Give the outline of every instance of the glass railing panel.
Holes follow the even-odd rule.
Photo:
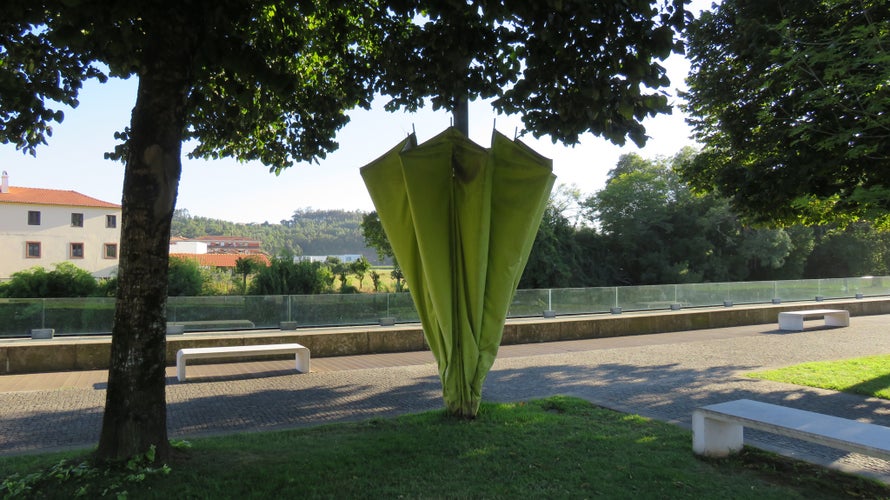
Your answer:
[[[27,337],[33,329],[52,328],[57,335],[110,334],[114,311],[114,298],[54,298],[52,299],[0,299],[0,337]]]
[[[44,328],[53,328],[56,335],[69,335],[110,334],[112,327],[115,308],[115,298],[61,298],[45,299],[44,306]]]
[[[726,287],[723,300],[727,300],[735,304],[745,304],[770,303],[776,296],[776,282],[768,281],[763,281],[759,282],[738,282],[724,283]]]
[[[782,302],[813,301],[817,295],[820,295],[821,291],[819,280],[787,280],[785,281],[779,281],[775,282],[776,290],[776,295]]]
[[[292,312],[294,320],[301,326],[325,326],[341,324],[345,320],[344,315],[348,307],[344,302],[344,296],[340,295],[305,295],[294,297],[294,307]],[[354,297],[350,296],[350,300]]]
[[[609,312],[611,308],[615,306],[615,288],[611,287],[599,287],[592,288],[553,289],[550,293],[552,297],[552,308],[556,314],[583,314],[604,313]]]
[[[45,328],[44,315],[44,301],[40,299],[0,299],[0,337],[21,337],[28,336],[32,328]]]
[[[367,324],[377,323],[386,313],[387,294],[326,294],[324,295],[314,295],[294,296],[291,314],[299,326],[325,326]]]
[[[863,276],[865,277],[845,278],[850,294],[854,297],[858,295],[865,297],[886,295],[890,294],[890,278],[879,276]]]
[[[414,305],[413,300],[410,293],[406,292],[398,293],[387,293],[387,305],[385,317],[389,317],[394,318],[396,322],[403,323],[415,323],[420,321],[419,316]]]
[[[731,289],[730,284],[726,283],[702,283],[700,284],[685,284],[677,285],[676,302],[683,307],[704,307],[721,306],[730,301]]]
[[[277,327],[284,300],[281,296],[202,296],[198,297],[169,297],[167,307],[167,323],[183,325],[187,331],[238,330],[268,327],[273,324]]]
[[[550,301],[549,298],[549,290],[543,289],[530,289],[528,290],[517,290],[512,299],[507,313],[507,317],[512,318],[541,316],[545,310],[548,310]]]
[[[646,285],[642,286],[618,287],[618,303],[623,311],[634,311],[661,310],[670,309],[671,305],[678,303],[677,287],[674,285]]]
[[[818,298],[831,299],[890,296],[890,276],[867,277],[807,280],[692,284],[560,289],[518,290],[511,301],[507,317],[537,317],[551,311],[557,315],[605,313],[623,311],[661,311],[679,308],[769,303],[775,299],[787,302],[811,302]],[[184,325],[186,331],[244,330],[278,328],[288,321],[295,327],[376,324],[382,320],[404,323],[420,321],[409,292],[340,295],[169,297],[167,307],[168,323]],[[111,330],[114,312],[114,298],[65,298],[59,299],[0,299],[0,337],[27,337],[32,329],[51,328],[59,335],[108,334]]]
[[[857,293],[854,289],[856,286],[856,279],[844,278],[817,279],[818,289],[815,297],[820,297],[824,299],[851,298]]]

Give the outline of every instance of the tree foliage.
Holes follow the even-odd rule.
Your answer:
[[[376,211],[373,211],[363,215],[361,225],[361,232],[366,245],[375,249],[379,260],[382,261],[386,258],[394,258],[394,254],[388,239]]]
[[[628,137],[638,145],[646,143],[645,129],[640,122],[646,117],[671,110],[665,94],[656,91],[670,84],[659,61],[682,48],[675,35],[685,24],[684,0],[670,0],[659,3],[661,10],[648,0],[605,1],[567,0],[540,2],[467,2],[463,0],[439,0],[414,3],[403,1],[404,11],[390,3],[401,15],[424,16],[424,22],[410,24],[396,36],[387,36],[382,53],[389,65],[400,68],[423,68],[423,71],[403,71],[394,78],[382,79],[379,90],[392,97],[389,106],[417,109],[429,95],[434,108],[452,109],[461,98],[491,98],[494,109],[508,114],[521,113],[526,130],[537,136],[548,134],[554,141],[575,144],[586,131],[623,145]]]
[[[379,262],[389,257],[392,261],[393,269],[390,276],[396,281],[396,291],[402,291],[404,276],[392,249],[387,236],[380,221],[379,216],[375,210],[364,215],[361,224],[361,231],[366,245],[376,250]]]
[[[368,272],[371,268],[371,263],[363,256],[361,256],[349,265],[349,269],[352,274],[354,274],[359,281],[359,289],[363,288],[363,281]]]
[[[0,144],[12,144],[32,155],[36,155],[36,147],[47,143],[47,138],[52,136],[52,122],[60,123],[64,118],[63,106],[76,107],[79,103],[77,98],[84,81],[90,78],[107,78],[99,69],[93,66],[89,55],[50,38],[47,33],[32,29],[46,23],[46,14],[40,2],[22,2],[7,2],[4,6],[4,13],[0,25],[0,82]]]
[[[645,159],[635,154],[622,156],[609,174],[606,187],[582,201],[582,217],[579,223],[571,223],[578,211],[560,189],[554,193],[541,226],[520,287],[577,287],[782,279],[833,276],[825,261],[815,257],[831,239],[820,234],[837,234],[837,230],[822,229],[818,231],[798,225],[780,229],[757,228],[747,225],[733,210],[728,200],[717,194],[697,194],[675,173],[679,166],[695,159],[696,151],[685,149],[672,158]],[[866,247],[873,272],[883,269],[880,256],[886,255],[886,241],[872,238]],[[840,241],[851,242],[852,235],[841,230]],[[838,256],[839,263],[847,260]]]
[[[255,257],[247,256],[245,257],[239,257],[235,263],[234,273],[242,278],[240,291],[245,294],[247,290],[248,277],[258,272],[264,268],[265,264]]]
[[[253,295],[279,295],[316,294],[330,290],[330,280],[332,276],[329,269],[320,263],[304,261],[295,262],[292,256],[285,254],[272,260],[270,267],[265,267],[258,272],[250,284],[249,293]]]
[[[203,286],[205,282],[205,276],[199,264],[195,260],[181,257],[174,257],[169,259],[168,284],[168,296],[198,296],[203,294]]]
[[[706,145],[703,153],[683,169],[683,175],[698,188],[718,191],[731,198],[734,208],[741,214],[761,220],[774,220],[787,224],[850,220],[873,217],[887,218],[890,205],[890,114],[886,113],[890,99],[890,4],[875,0],[796,0],[777,2],[722,1],[714,12],[707,12],[690,25],[688,51],[692,64],[686,110],[699,141]]]
[[[565,186],[560,186],[549,199],[527,263],[519,284],[519,288],[549,288],[583,286],[587,279],[584,270],[584,261],[592,257],[584,252],[575,237],[576,227],[571,223],[567,214],[569,208],[559,196],[565,192]]]
[[[864,222],[857,222],[842,228],[830,226],[816,228],[816,242],[804,268],[804,276],[814,278],[834,278],[873,275],[887,275],[890,271],[890,233],[878,230],[871,224]]]
[[[98,295],[102,293],[102,289],[95,278],[87,271],[80,268],[69,262],[63,262],[55,265],[53,270],[48,271],[44,268],[39,266],[26,270],[13,273],[9,281],[0,285],[0,297],[19,298],[48,298],[71,297],[85,297]]]
[[[605,188],[589,199],[587,203],[598,223],[606,242],[613,279],[620,284],[649,284],[744,280],[763,269],[774,270],[782,267],[791,250],[790,239],[783,230],[757,229],[745,226],[731,209],[726,199],[711,195],[697,195],[677,176],[676,167],[694,160],[696,153],[688,147],[672,158],[646,160],[634,154],[622,156],[614,169],[610,171]]]

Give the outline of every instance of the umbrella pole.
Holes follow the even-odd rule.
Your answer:
[[[463,96],[458,98],[453,113],[454,126],[464,134],[464,136],[469,137],[469,115],[468,96]]]

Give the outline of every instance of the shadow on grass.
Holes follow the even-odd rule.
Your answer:
[[[846,387],[844,390],[852,393],[870,396],[881,391],[887,391],[890,387],[890,373],[889,373]]]

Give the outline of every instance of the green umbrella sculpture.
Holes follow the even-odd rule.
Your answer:
[[[507,311],[526,263],[553,184],[552,162],[518,141],[512,141],[495,131],[490,150],[475,144],[455,128],[450,128],[419,146],[413,134],[380,158],[362,168],[361,173],[397,260],[400,264],[420,318],[426,339],[437,361],[446,407],[451,414],[471,418],[477,414],[483,382],[495,359],[500,343]]]

